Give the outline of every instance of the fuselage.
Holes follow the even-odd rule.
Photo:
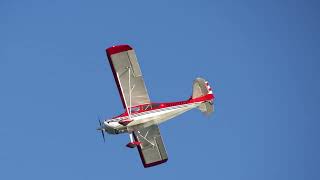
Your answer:
[[[193,99],[191,98],[187,100],[183,101],[164,103],[153,103],[140,105],[133,107],[127,109],[124,113],[109,120],[105,120],[104,122],[105,128],[104,126],[105,131],[111,134],[116,134],[129,132],[133,130],[135,126],[140,125],[146,127],[153,124],[160,124],[183,113],[199,106],[205,102],[212,102],[214,97],[211,93],[206,95],[198,98]]]

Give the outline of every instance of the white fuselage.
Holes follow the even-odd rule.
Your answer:
[[[131,114],[130,117],[129,116],[125,116],[114,118],[113,119],[104,121],[104,123],[106,127],[106,131],[111,134],[115,134],[129,132],[134,126],[141,125],[146,126],[146,127],[153,124],[160,124],[185,112],[194,108],[198,107],[202,102],[193,102],[195,103],[190,103],[172,106],[156,109],[137,113]],[[133,121],[131,122],[125,126],[119,123],[119,121],[128,119],[130,118]]]

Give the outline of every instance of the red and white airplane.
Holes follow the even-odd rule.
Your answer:
[[[205,114],[209,114],[213,112],[213,103],[214,97],[212,90],[207,81],[201,78],[196,78],[193,83],[193,90],[192,95],[188,100],[176,102],[162,103],[152,103],[149,98],[135,52],[129,45],[118,45],[106,49],[107,56],[112,70],[113,74],[125,111],[124,113],[111,119],[105,120],[101,123],[98,129],[101,131],[104,139],[104,132],[111,134],[129,133],[130,141],[126,146],[132,148],[137,147],[144,167],[151,167],[166,162],[168,158],[160,133],[158,125],[185,112],[195,108],[197,108]]]

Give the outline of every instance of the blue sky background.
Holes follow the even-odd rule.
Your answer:
[[[320,49],[319,3],[315,1],[292,0],[244,1],[113,1],[102,0],[94,1],[31,0],[26,1],[0,0],[0,175],[0,179],[84,179],[160,179],[253,179],[320,179],[319,133],[320,81],[319,65]],[[127,135],[107,136],[107,143],[103,143],[101,136],[95,129],[98,125],[97,114],[108,119],[124,111],[107,61],[104,49],[117,44],[129,44],[135,48],[150,96],[153,101],[173,101],[189,98],[192,82],[198,75],[206,78],[214,88],[216,111],[209,119],[196,110],[188,112],[160,126],[170,160],[163,165],[147,169],[143,169],[137,150],[124,147],[129,140]]]

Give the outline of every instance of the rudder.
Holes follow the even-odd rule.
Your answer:
[[[209,84],[205,79],[199,77],[194,80],[193,85],[192,99],[198,98],[209,94],[213,94],[212,91],[212,90]],[[206,114],[210,114],[214,111],[213,100],[209,101],[207,101],[202,103],[198,108],[200,111]]]
[[[195,79],[193,83],[193,89],[192,98],[194,99],[208,94],[212,94],[212,90],[209,84],[205,79],[199,77]]]

